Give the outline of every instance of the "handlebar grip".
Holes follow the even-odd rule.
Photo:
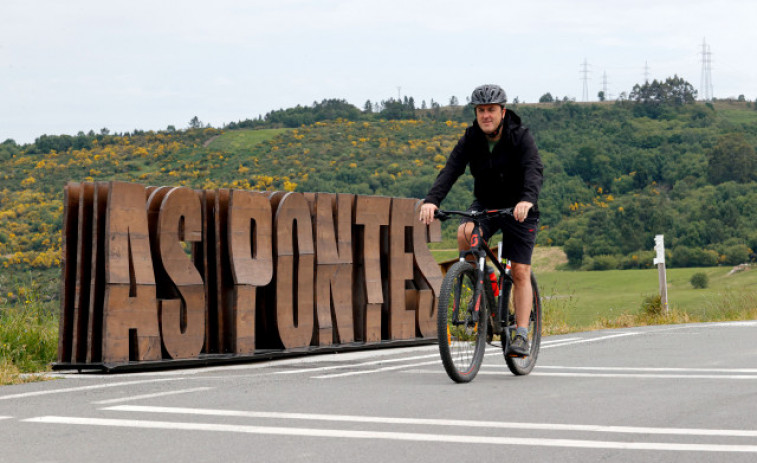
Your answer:
[[[435,218],[442,221],[447,220],[449,217],[450,216],[446,213],[438,209],[434,211],[434,218]]]

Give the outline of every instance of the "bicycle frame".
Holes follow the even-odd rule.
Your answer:
[[[460,252],[460,261],[467,260],[467,256],[473,256],[478,270],[478,280],[476,284],[476,290],[483,294],[487,294],[484,290],[486,284],[491,284],[486,278],[485,266],[487,257],[499,272],[498,286],[499,294],[493,294],[496,298],[496,308],[492,306],[490,315],[492,319],[492,335],[499,335],[506,339],[502,341],[509,343],[510,336],[502,336],[505,332],[507,326],[515,320],[509,320],[508,311],[509,295],[513,282],[512,277],[506,266],[502,264],[500,258],[494,254],[481,234],[480,221],[487,216],[494,216],[498,214],[505,214],[512,215],[512,208],[479,212],[446,211],[438,216],[444,220],[448,214],[459,215],[471,219],[474,225],[470,240],[470,249]],[[478,312],[481,301],[477,301],[475,309],[475,321],[479,321]]]

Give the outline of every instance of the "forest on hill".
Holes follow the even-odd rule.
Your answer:
[[[416,106],[412,99],[367,103],[362,110],[341,100],[328,100],[308,106],[277,110],[256,119],[231,123],[222,128],[205,127],[196,117],[187,129],[111,134],[106,130],[73,136],[42,135],[33,144],[19,145],[9,139],[0,145],[0,261],[5,268],[58,268],[61,256],[61,223],[63,187],[67,181],[125,180],[151,185],[268,190],[341,192],[423,198],[473,114],[469,106]],[[545,165],[545,181],[540,203],[542,214],[538,244],[563,247],[573,267],[590,270],[652,267],[653,236],[664,233],[670,266],[684,267],[742,263],[754,258],[757,241],[757,105],[750,102],[695,103],[687,100],[657,100],[650,84],[635,89],[627,100],[590,104],[561,101],[532,105],[508,105],[533,132]],[[464,175],[442,205],[446,208],[466,208],[471,201],[472,180]]]

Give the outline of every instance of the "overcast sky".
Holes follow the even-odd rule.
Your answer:
[[[501,0],[478,3],[455,0],[276,0],[202,1],[2,0],[0,7],[0,141],[10,138],[26,144],[43,134],[72,134],[106,127],[113,132],[165,129],[169,124],[184,129],[193,116],[216,127],[298,104],[307,105],[328,98],[340,98],[362,108],[366,100],[379,101],[400,95],[447,104],[453,94],[463,103],[474,87],[482,83],[499,83],[511,99],[534,103],[545,93],[583,100],[582,62],[587,61],[589,100],[596,100],[606,73],[607,91],[613,98],[645,80],[645,65],[650,79],[663,79],[678,74],[699,89],[701,85],[703,39],[711,46],[713,96],[757,98],[757,3],[753,0],[638,0],[619,2],[603,0]]]

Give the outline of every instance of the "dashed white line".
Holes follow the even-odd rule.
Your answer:
[[[0,420],[11,419],[14,417],[6,416],[0,416]]]
[[[164,392],[149,394],[118,398],[92,402],[94,404],[102,405],[123,402],[147,399],[166,396],[204,391],[214,389],[211,387],[198,387],[189,389],[168,391]]]
[[[514,437],[503,437],[472,435],[459,435],[351,430],[298,428],[294,427],[272,427],[224,424],[176,422],[50,416],[44,416],[23,420],[24,422],[55,424],[100,426],[153,429],[243,433],[250,434],[294,436],[385,440],[451,443],[556,447],[639,450],[676,451],[757,453],[757,445],[686,444],[682,443],[626,442]]]

